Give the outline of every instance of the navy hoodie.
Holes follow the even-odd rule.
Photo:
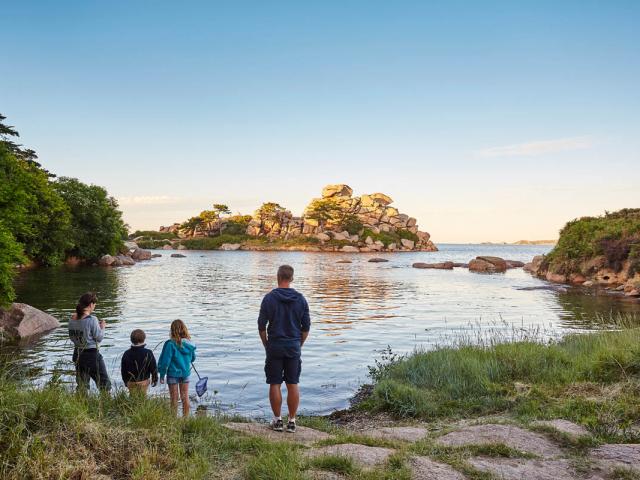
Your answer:
[[[263,298],[258,319],[258,327],[260,331],[267,330],[268,341],[273,344],[292,345],[300,344],[302,333],[310,331],[310,319],[308,303],[302,294],[291,288],[275,288]]]

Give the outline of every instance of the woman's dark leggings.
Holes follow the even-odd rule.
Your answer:
[[[76,378],[78,391],[88,391],[91,379],[95,382],[96,386],[102,391],[110,391],[111,384],[104,360],[102,356],[97,349],[83,349],[85,350],[74,349],[73,360],[76,366]]]

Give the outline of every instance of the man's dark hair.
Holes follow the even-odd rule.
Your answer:
[[[136,329],[131,332],[130,338],[133,345],[138,345],[144,343],[146,338],[146,335],[144,331],[140,329]]]
[[[277,277],[278,281],[282,281],[289,282],[293,280],[294,271],[293,267],[292,267],[288,265],[283,265],[278,268],[277,275]]]

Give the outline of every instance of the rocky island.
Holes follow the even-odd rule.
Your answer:
[[[294,216],[291,211],[273,202],[265,203],[251,215],[231,215],[227,205],[214,204],[212,210],[206,210],[184,222],[160,227],[158,232],[138,232],[131,237],[143,248],[184,249],[260,250],[367,252],[394,251],[438,251],[428,233],[420,230],[415,218],[400,212],[392,206],[393,200],[386,194],[376,193],[353,196],[353,189],[346,184],[325,185],[321,197],[312,199],[301,216]]]
[[[537,256],[524,267],[526,271],[552,282],[570,284],[602,289],[606,291],[617,292],[629,297],[640,297],[640,209],[625,209],[615,212],[608,213],[599,217],[584,217],[568,222],[562,230],[557,244],[551,252],[544,256]]]

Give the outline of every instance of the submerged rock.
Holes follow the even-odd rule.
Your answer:
[[[454,262],[429,263],[425,263],[417,262],[412,265],[413,268],[424,269],[443,269],[450,270],[454,268]]]
[[[54,317],[48,314],[26,304],[18,303],[14,303],[8,310],[0,309],[0,331],[11,338],[16,339],[22,339],[37,336],[60,326],[58,320]]]
[[[511,260],[505,260],[508,269],[524,267],[525,263],[521,261]]]
[[[388,259],[380,258],[372,258],[368,260],[368,262],[373,263],[382,263],[390,261]]]
[[[170,257],[175,258],[185,258],[186,256],[182,254],[176,253],[170,255],[172,256]]]

